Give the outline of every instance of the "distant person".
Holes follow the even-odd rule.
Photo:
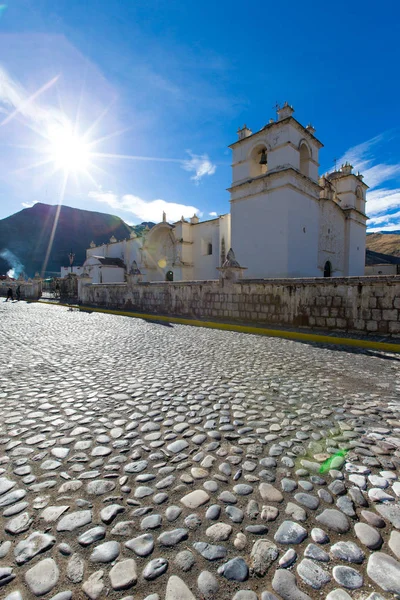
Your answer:
[[[12,302],[13,298],[13,291],[11,287],[9,287],[7,293],[6,303],[10,298]]]
[[[16,289],[16,295],[17,301],[20,301],[21,297],[21,287],[19,284]]]

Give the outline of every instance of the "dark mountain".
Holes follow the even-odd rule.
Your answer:
[[[15,268],[17,272],[22,269],[28,277],[32,277],[37,272],[42,273],[44,269],[46,275],[60,273],[60,266],[67,266],[69,262],[68,255],[72,249],[75,256],[74,264],[82,265],[86,257],[86,251],[92,240],[97,244],[108,242],[113,235],[119,240],[129,237],[133,229],[139,234],[147,224],[131,227],[118,217],[111,215],[63,206],[48,205],[43,203],[37,203],[33,207],[25,209],[4,219],[0,220],[0,275],[5,273],[11,268]],[[46,265],[46,253],[50,253]]]

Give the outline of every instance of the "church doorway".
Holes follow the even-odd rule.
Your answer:
[[[325,263],[324,270],[324,277],[331,277],[332,273],[332,266],[330,261],[328,261]]]
[[[168,272],[167,270],[166,277],[166,281],[173,281],[174,277],[173,279],[173,271],[169,270]]]

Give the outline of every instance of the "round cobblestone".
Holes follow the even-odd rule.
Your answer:
[[[397,365],[392,355],[301,344],[287,340],[178,325],[167,326],[136,319],[44,305],[0,303],[2,330],[0,386],[1,423],[0,430],[0,584],[6,600],[20,600],[26,594],[43,594],[54,600],[77,598],[124,600],[138,597],[150,600],[194,600],[195,596],[246,599],[310,600],[324,594],[333,600],[349,597],[340,586],[372,600],[387,592],[398,593],[398,576],[400,510],[398,506],[400,456],[400,382],[393,375]]]

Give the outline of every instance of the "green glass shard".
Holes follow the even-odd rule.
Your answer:
[[[319,471],[321,473],[325,473],[330,470],[333,460],[337,457],[343,457],[347,454],[347,450],[340,450],[334,454],[329,458],[321,464]]]

